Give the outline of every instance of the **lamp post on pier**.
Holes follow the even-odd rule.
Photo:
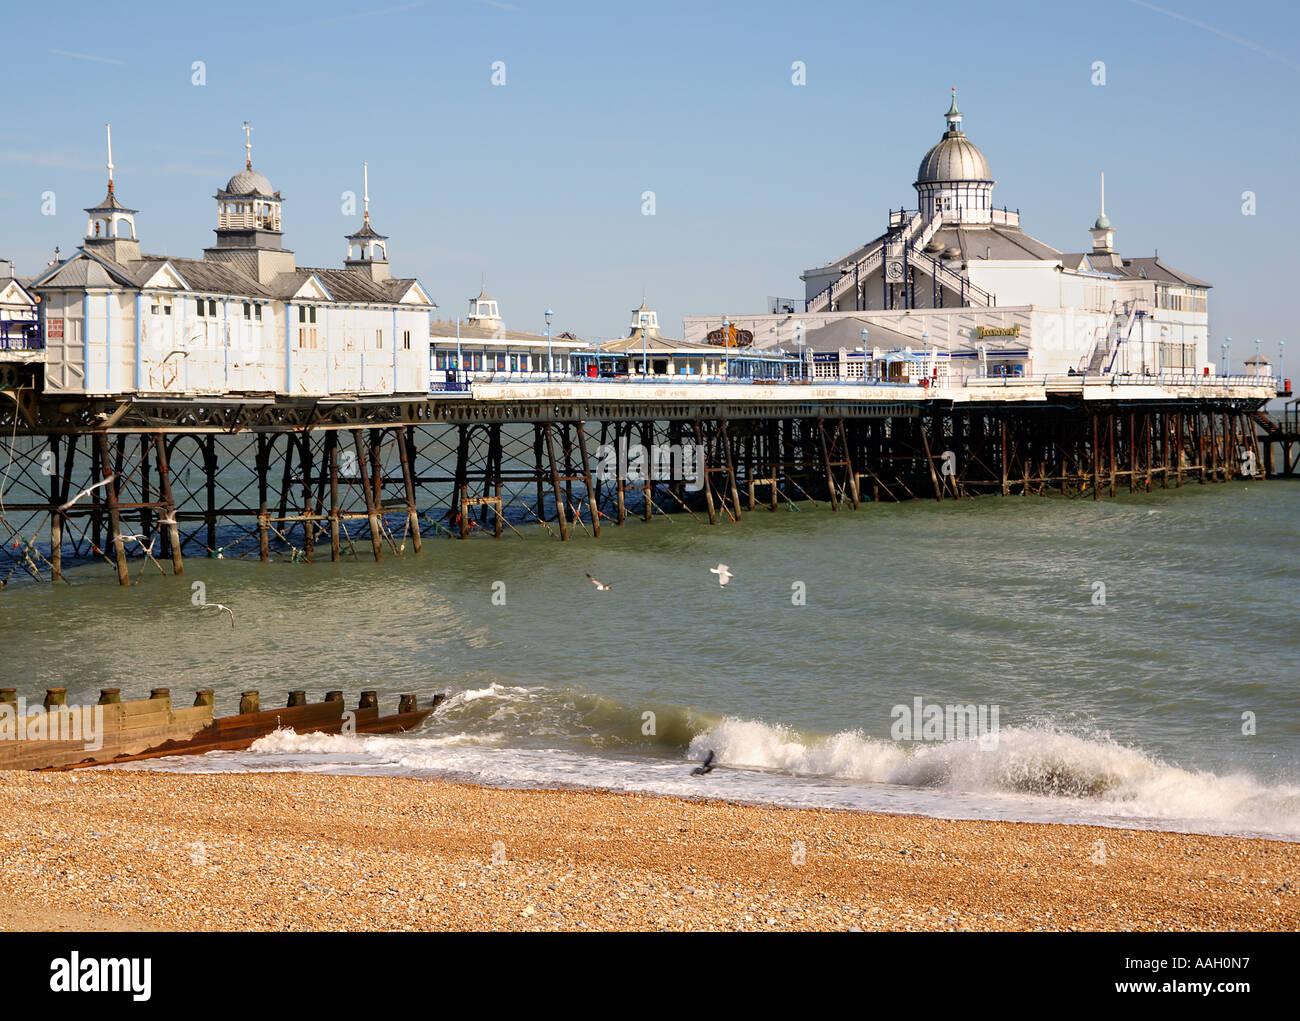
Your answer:
[[[1221,345],[1222,358],[1221,359],[1221,375],[1225,376],[1229,376],[1228,353],[1231,338],[1227,337]]]
[[[546,322],[547,352],[547,379],[550,381],[553,364],[551,334],[551,328],[553,312],[549,307],[544,314]]]
[[[801,381],[804,376],[804,359],[803,355],[804,335],[804,324],[800,321],[796,321],[794,327],[795,339],[798,347],[799,369],[798,377]]]

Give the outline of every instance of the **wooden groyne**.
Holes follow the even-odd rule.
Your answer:
[[[309,703],[304,690],[290,692],[285,706],[261,710],[258,691],[243,692],[237,715],[215,717],[213,690],[199,689],[191,706],[175,707],[169,688],[155,688],[148,699],[121,702],[119,689],[103,689],[96,705],[68,706],[65,688],[48,688],[39,708],[27,709],[14,688],[0,688],[0,770],[71,769],[128,762],[159,757],[246,749],[260,738],[283,728],[302,734],[398,733],[417,728],[446,697],[439,693],[422,709],[415,694],[400,695],[395,713],[382,716],[376,690],[363,691],[355,708],[348,709],[342,691],[329,691],[322,702]]]

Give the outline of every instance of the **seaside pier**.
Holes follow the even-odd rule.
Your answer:
[[[68,565],[102,559],[125,586],[155,572],[182,574],[187,557],[314,562],[420,554],[430,539],[546,534],[562,541],[676,514],[716,526],[811,501],[837,512],[882,502],[995,495],[1088,498],[1296,472],[1300,453],[1294,408],[1275,420],[1265,406],[1291,387],[1256,348],[1245,375],[1231,373],[1226,340],[1210,361],[1209,284],[1153,256],[1122,256],[1102,196],[1088,251],[1063,252],[1025,232],[1019,210],[994,207],[991,164],[966,134],[954,89],[942,136],[918,164],[914,208],[890,209],[880,236],[802,275],[803,299],[770,298],[767,313],[685,316],[682,340],[664,336],[644,294],[624,336],[600,341],[554,332],[549,308],[544,334],[508,330],[484,280],[464,319],[435,320],[438,305],[417,278],[393,276],[386,238],[371,224],[368,164],[362,164],[363,206],[340,266],[305,266],[284,245],[283,195],[252,163],[251,125],[245,124],[243,164],[215,194],[215,242],[198,257],[146,254],[116,189],[109,133],[106,197],[90,208],[81,246],[32,277],[0,277],[1,580],[65,581]]]
[[[102,560],[125,586],[154,571],[182,574],[187,557],[313,562],[420,554],[432,537],[522,536],[528,528],[560,540],[599,538],[603,529],[675,514],[709,525],[737,525],[747,514],[782,510],[809,501],[839,513],[879,502],[963,499],[982,495],[1090,497],[1262,477],[1272,459],[1259,435],[1257,417],[1277,384],[1245,377],[1126,382],[1078,377],[957,381],[933,386],[811,381],[768,383],[585,380],[474,382],[466,390],[408,397],[291,399],[281,397],[66,399],[42,394],[32,365],[25,385],[6,386],[0,416],[7,470],[0,524],[4,547],[0,580],[60,581],[70,563]]]

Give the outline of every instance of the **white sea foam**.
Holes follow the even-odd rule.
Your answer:
[[[1300,836],[1300,788],[1284,784],[1269,786],[1246,774],[1221,775],[1179,768],[1101,735],[1076,735],[1047,726],[1001,728],[995,748],[984,748],[975,740],[909,746],[849,732],[807,739],[790,730],[756,721],[728,718],[692,740],[689,754],[697,758],[714,749],[720,765],[987,795],[1030,795],[1058,799],[1077,812],[1135,819],[1195,821]]]
[[[1300,840],[1300,788],[1284,784],[1270,785],[1246,774],[1217,774],[1180,768],[1101,734],[1069,732],[1049,725],[1000,728],[996,747],[985,749],[976,741],[905,744],[846,731],[829,735],[807,735],[759,721],[728,717],[715,721],[675,754],[646,754],[645,749],[583,746],[556,711],[568,701],[544,690],[494,685],[448,698],[452,713],[411,735],[300,735],[281,729],[257,741],[248,751],[147,761],[131,767],[192,772],[244,770],[325,772],[452,777],[496,786],[572,786],[681,795],[705,795],[770,804],[918,813],[942,817],[1127,825],[1206,832],[1258,834]],[[719,767],[705,779],[691,776],[690,767],[710,749],[716,752]],[[505,708],[524,714],[499,725],[495,722]],[[472,718],[454,711],[458,705],[475,713]]]
[[[486,698],[493,698],[509,701],[519,701],[529,699],[534,691],[526,687],[502,685],[492,681],[487,687],[479,689],[469,689],[461,691],[449,696],[442,708],[445,709]]]

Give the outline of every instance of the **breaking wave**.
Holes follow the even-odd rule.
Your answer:
[[[985,747],[973,740],[911,745],[872,738],[855,731],[814,737],[762,722],[728,718],[692,739],[689,751],[693,758],[714,749],[721,765],[786,773],[981,794],[1027,795],[1074,800],[1081,811],[1135,819],[1201,821],[1300,836],[1300,787],[1284,784],[1269,786],[1244,773],[1224,775],[1181,768],[1101,735],[1065,732],[1050,725],[1001,728],[995,746]]]
[[[594,787],[676,794],[708,794],[766,803],[1101,824],[1260,834],[1300,840],[1300,788],[1286,783],[1268,784],[1246,773],[1219,774],[1181,767],[1097,733],[1066,731],[1049,723],[1002,727],[991,747],[974,740],[907,744],[847,731],[826,735],[671,705],[635,707],[576,688],[552,689],[493,683],[452,693],[416,733],[397,735],[298,735],[284,729],[261,739],[246,753],[196,759],[159,760],[148,768],[331,771],[380,771],[390,775],[436,775],[495,785]],[[686,764],[703,758],[712,749],[719,765],[704,787],[690,779]]]

